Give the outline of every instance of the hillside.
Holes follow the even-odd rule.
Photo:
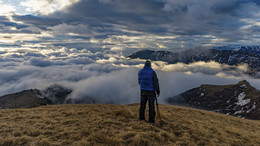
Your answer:
[[[29,108],[36,107],[42,105],[46,105],[47,103],[47,101],[42,98],[40,98],[39,94],[39,90],[33,89],[29,90],[24,90],[24,91],[12,94],[10,94],[0,97],[0,108]]]
[[[30,108],[39,106],[44,105],[51,104],[60,104],[69,103],[72,101],[68,101],[67,102],[66,97],[73,91],[62,86],[54,84],[55,85],[52,85],[43,90],[35,89],[23,90],[23,91],[11,94],[3,95],[5,96],[0,97],[0,107],[1,109],[12,108]]]
[[[0,145],[63,145],[72,145],[76,146],[81,145],[256,145],[260,143],[260,121],[247,120],[226,115],[212,112],[167,105],[160,105],[161,114],[164,122],[161,126],[157,116],[155,124],[151,124],[146,121],[138,121],[138,112],[139,104],[125,105],[88,104],[84,105],[50,105],[29,109],[4,109],[0,110]]]
[[[182,93],[174,97],[168,98],[168,102],[172,104],[176,104],[188,106],[197,108],[201,109],[214,111],[226,114],[244,118],[260,120],[260,91],[253,87],[248,82],[244,80],[237,83],[238,84],[224,85],[209,85],[205,84]]]
[[[81,99],[75,99],[67,98],[70,94],[72,91],[72,89],[67,88],[60,85],[54,84],[42,90],[36,89],[23,90],[23,91],[15,93],[5,95],[1,97],[0,98],[0,109],[17,108],[30,108],[45,105],[70,104],[74,103],[75,104],[84,104],[101,103],[93,97],[89,97],[85,96],[85,98]]]

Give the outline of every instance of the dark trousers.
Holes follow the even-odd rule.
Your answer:
[[[141,99],[139,113],[139,119],[141,120],[145,120],[145,111],[147,100],[149,104],[149,122],[154,123],[155,119],[155,107],[154,103],[156,96],[155,92],[147,91],[141,91]]]

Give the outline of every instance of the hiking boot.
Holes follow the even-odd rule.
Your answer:
[[[139,118],[140,121],[144,121],[146,119],[142,118]]]

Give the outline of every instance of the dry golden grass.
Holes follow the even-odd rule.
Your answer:
[[[167,105],[160,105],[161,117],[165,124],[161,125],[157,116],[155,124],[151,124],[146,121],[138,121],[138,114],[139,104],[125,105],[90,104],[88,105],[66,105],[44,106],[31,109],[6,109],[0,110],[0,145],[35,145],[40,146],[63,145],[70,145],[74,146],[83,145],[260,145],[260,121],[246,120],[217,113]]]

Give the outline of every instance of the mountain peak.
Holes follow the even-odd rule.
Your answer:
[[[250,85],[248,81],[244,80],[238,82],[239,85],[242,84]]]
[[[251,86],[246,80],[242,80],[236,84],[228,85],[208,85],[206,84],[196,88],[187,91],[177,96],[168,99],[168,103],[179,104],[184,104],[184,105],[202,109],[214,111],[226,114],[244,118],[253,119],[260,119],[260,91]]]

